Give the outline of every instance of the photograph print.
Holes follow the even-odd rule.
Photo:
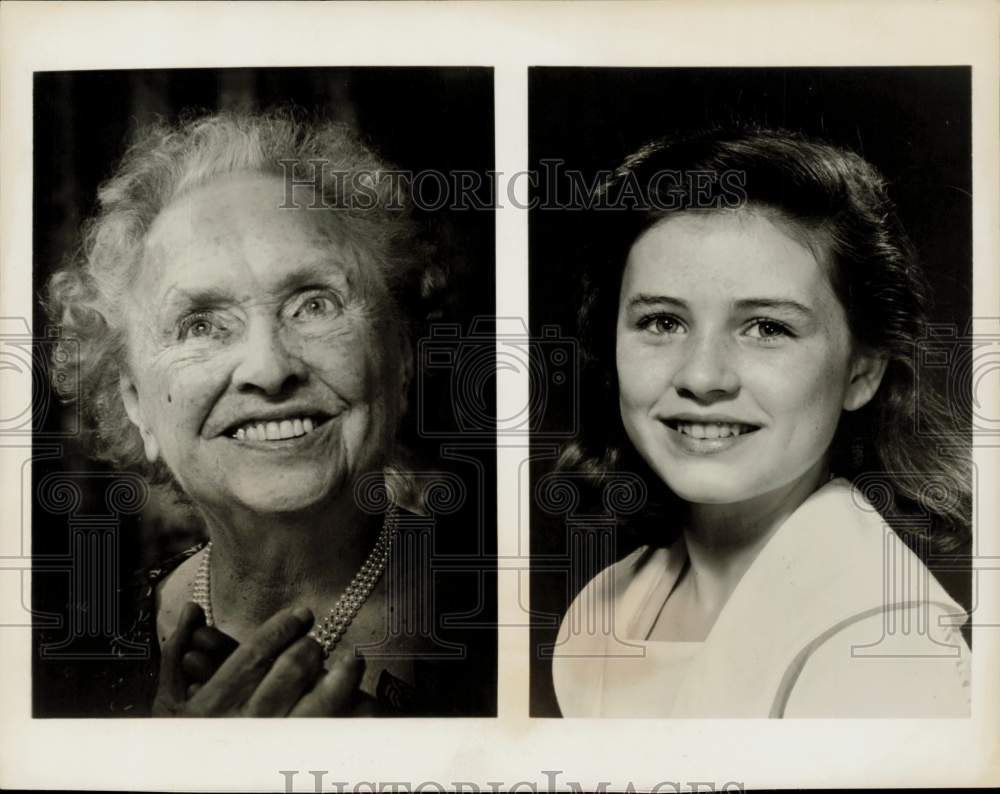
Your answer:
[[[533,427],[531,713],[538,717],[775,718],[951,718],[971,715],[972,508],[977,476],[970,459],[973,408],[969,362],[972,295],[971,71],[968,67],[732,68],[537,68],[529,74],[529,161],[538,176],[529,215],[531,332],[557,340],[574,354],[572,393]],[[537,366],[552,368],[544,350]]]
[[[478,434],[458,426],[453,398],[456,352],[494,346],[484,318],[494,315],[494,223],[491,199],[468,188],[467,205],[456,211],[452,174],[484,178],[493,167],[493,81],[491,68],[276,68],[39,72],[34,75],[34,265],[36,353],[33,473],[33,713],[35,717],[258,716],[490,716],[496,714],[495,406],[491,369],[462,394],[479,413]]]

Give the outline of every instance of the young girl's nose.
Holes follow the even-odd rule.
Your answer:
[[[740,381],[735,363],[736,352],[733,348],[731,341],[715,335],[705,334],[700,336],[692,336],[685,346],[684,358],[680,366],[675,372],[673,378],[673,386],[683,396],[703,402],[710,402],[735,394],[739,389]]]

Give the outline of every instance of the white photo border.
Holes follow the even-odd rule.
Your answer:
[[[507,434],[498,445],[499,695],[497,719],[282,721],[71,720],[31,719],[30,629],[21,627],[30,578],[15,562],[30,553],[30,503],[19,487],[25,450],[0,441],[0,558],[0,670],[0,786],[8,788],[95,788],[129,790],[315,790],[312,770],[328,770],[320,780],[323,791],[394,790],[451,790],[561,790],[574,782],[587,791],[608,780],[612,789],[675,791],[730,785],[757,787],[989,785],[1000,782],[997,757],[1000,631],[976,625],[973,665],[973,716],[967,720],[772,720],[602,721],[529,719],[527,501],[517,497],[526,484],[528,438]],[[773,2],[734,0],[728,2],[516,3],[4,3],[0,8],[0,317],[31,317],[32,73],[50,70],[249,66],[489,66],[495,70],[496,170],[508,175],[527,169],[527,83],[529,66],[697,66],[970,65],[972,69],[974,178],[974,317],[1000,316],[998,169],[998,8],[990,2]],[[527,212],[507,202],[497,214],[497,316],[527,318]],[[996,491],[984,491],[977,502],[980,608],[985,621],[1000,602],[1000,579],[988,559],[1000,559],[1000,508]],[[528,400],[526,374],[499,377],[498,416],[512,416]],[[27,404],[31,381],[0,374],[0,404]],[[974,449],[983,482],[998,481],[998,449],[985,440]],[[999,402],[995,378],[987,398],[995,410]]]

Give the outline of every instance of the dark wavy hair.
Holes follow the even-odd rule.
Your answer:
[[[176,484],[164,463],[148,464],[139,434],[126,415],[118,387],[127,349],[122,307],[127,287],[140,267],[145,238],[158,215],[171,201],[208,182],[234,172],[251,172],[286,177],[286,163],[294,164],[293,178],[301,181],[314,167],[324,212],[336,213],[341,226],[369,253],[384,275],[400,330],[417,339],[440,305],[447,275],[433,257],[434,247],[413,216],[409,198],[393,181],[377,177],[389,167],[351,128],[287,107],[258,113],[185,114],[177,123],[162,122],[139,128],[112,176],[99,187],[97,213],[84,226],[80,250],[49,279],[44,307],[61,334],[52,357],[52,381],[63,400],[79,400],[84,421],[84,443],[92,457],[122,468],[137,470],[153,483]]]
[[[832,285],[845,310],[850,331],[857,343],[885,355],[889,363],[877,393],[863,409],[843,413],[831,448],[833,473],[854,481],[917,553],[952,555],[968,545],[971,516],[971,474],[964,417],[956,417],[936,391],[917,379],[915,366],[917,341],[926,336],[931,291],[888,195],[885,180],[872,165],[852,151],[788,131],[745,127],[709,130],[647,144],[632,155],[599,186],[587,211],[586,240],[578,253],[584,264],[577,326],[582,350],[580,432],[562,451],[559,468],[583,474],[593,488],[602,488],[612,473],[630,472],[644,479],[649,502],[641,516],[627,521],[634,542],[670,543],[681,504],[636,452],[625,432],[620,415],[615,345],[619,293],[628,250],[647,228],[673,212],[754,208],[787,221],[829,262]]]

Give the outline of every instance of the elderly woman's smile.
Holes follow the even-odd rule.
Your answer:
[[[139,644],[158,639],[160,652],[122,684],[135,688],[141,709],[163,716],[360,716],[449,710],[469,695],[457,670],[418,665],[436,643],[436,599],[422,597],[429,558],[405,552],[408,515],[434,521],[425,508],[418,458],[406,443],[414,342],[439,311],[448,271],[398,181],[372,177],[392,169],[348,126],[280,109],[261,113],[221,113],[141,128],[115,173],[98,191],[98,212],[86,227],[79,257],[49,279],[47,309],[74,347],[72,356],[61,346],[52,356],[53,382],[67,399],[78,398],[87,407],[85,443],[96,458],[142,473],[151,485],[166,486],[186,502],[207,539],[138,576],[133,636]],[[389,631],[396,602],[406,604],[411,616]],[[364,661],[364,649],[378,647],[379,660]],[[108,702],[122,703],[117,682]]]
[[[313,432],[317,424],[311,416],[288,418],[283,418],[279,416],[272,420],[262,418],[252,419],[248,422],[244,423],[232,432],[232,437],[241,441],[252,442],[264,441],[271,442],[300,438]],[[326,420],[322,417],[319,417],[319,424]]]
[[[307,209],[278,209],[285,201],[283,181],[275,177],[241,174],[216,180],[177,199],[156,218],[147,239],[143,264],[127,298],[129,372],[123,380],[123,394],[130,417],[140,430],[148,459],[162,459],[187,493],[200,502],[259,511],[294,511],[316,505],[366,470],[379,467],[392,434],[402,385],[389,331],[382,328],[386,290],[380,271],[327,214]]]

